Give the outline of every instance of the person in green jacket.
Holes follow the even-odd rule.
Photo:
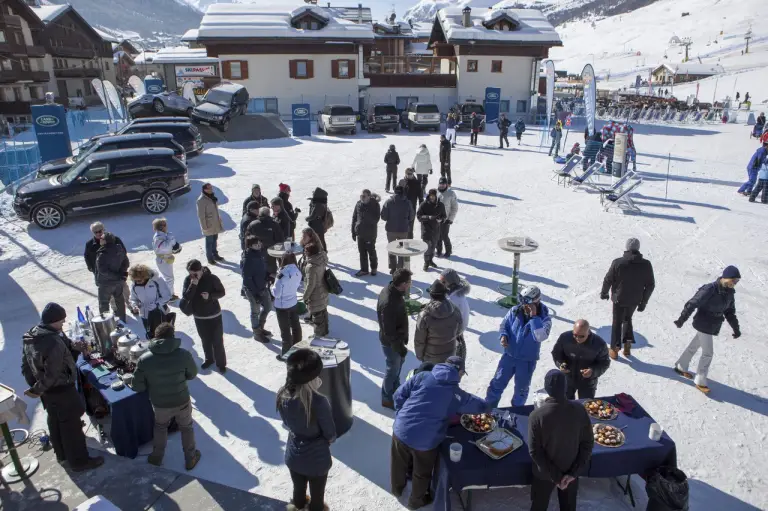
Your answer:
[[[175,337],[174,327],[165,321],[156,328],[154,338],[150,341],[149,351],[140,357],[135,370],[131,387],[137,392],[148,391],[155,415],[155,422],[153,440],[153,451],[148,458],[149,463],[157,466],[161,466],[167,442],[168,430],[171,420],[175,419],[181,432],[182,443],[185,459],[185,470],[192,470],[200,460],[201,454],[196,448],[192,418],[192,406],[187,381],[196,378],[197,368],[192,356],[187,350],[180,348],[180,339]]]

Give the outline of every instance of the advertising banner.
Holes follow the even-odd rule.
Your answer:
[[[594,70],[591,64],[587,64],[583,69],[582,74],[585,108],[587,120],[587,125],[590,137],[595,133],[596,94],[596,82]]]
[[[114,120],[113,119],[112,112],[110,106],[110,102],[107,97],[103,82],[99,78],[94,78],[91,82],[92,87],[102,103],[105,107],[107,111],[110,121]]]
[[[217,76],[216,70],[214,65],[177,65],[175,68],[175,75],[178,77],[190,76],[191,77],[208,77]]]
[[[102,83],[109,101],[121,119],[124,117],[123,110],[121,102],[120,97],[114,85],[105,79]]]
[[[202,77],[176,76],[176,89],[186,90],[188,83],[194,93],[196,99],[200,100],[204,97],[208,90],[204,82]]]
[[[293,136],[311,136],[311,125],[310,104],[292,104],[292,124]]]
[[[158,94],[163,92],[163,81],[161,78],[153,76],[147,76],[144,80],[145,87],[148,94]]]
[[[486,126],[497,121],[499,117],[501,88],[487,87],[485,90],[485,105],[484,105],[486,117]]]
[[[72,155],[70,139],[65,110],[64,106],[56,104],[45,104],[43,105],[31,105],[31,111],[33,120],[33,124],[38,144],[41,162],[67,157]]]
[[[547,114],[547,128],[546,133],[549,134],[551,120],[552,108],[554,97],[555,68],[553,60],[548,60],[544,62],[546,82],[546,98],[547,104],[546,108]]]

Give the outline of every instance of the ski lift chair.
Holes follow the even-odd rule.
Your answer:
[[[573,155],[564,165],[562,168],[553,171],[553,175],[551,179],[557,178],[558,185],[562,183],[564,187],[571,180],[573,171],[583,158],[581,155]]]
[[[607,211],[613,207],[619,208],[623,210],[637,213],[641,212],[640,208],[634,203],[630,196],[630,194],[643,184],[643,179],[639,179],[617,193],[610,193],[605,196],[605,200],[604,211]]]

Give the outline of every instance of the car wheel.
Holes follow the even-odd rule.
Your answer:
[[[60,207],[53,204],[46,204],[37,207],[33,212],[32,217],[34,223],[43,229],[54,229],[60,226],[63,222],[65,218],[65,215],[63,211]]]
[[[161,100],[156,98],[153,102],[153,106],[154,110],[158,113],[162,113],[165,112],[165,106]]]
[[[414,132],[414,128],[415,129],[412,121],[409,120],[408,128],[409,132]]]
[[[186,116],[190,118],[191,118],[193,110],[191,107],[186,110]]]
[[[142,200],[142,206],[149,214],[159,214],[165,211],[168,207],[170,202],[170,198],[168,194],[161,190],[151,190],[145,194]]]
[[[229,125],[230,121],[231,120],[227,119],[220,125],[219,130],[222,132],[227,132],[229,129]]]

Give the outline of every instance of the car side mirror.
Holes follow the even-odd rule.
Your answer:
[[[85,176],[78,176],[77,181],[82,184],[89,182],[89,179]]]

